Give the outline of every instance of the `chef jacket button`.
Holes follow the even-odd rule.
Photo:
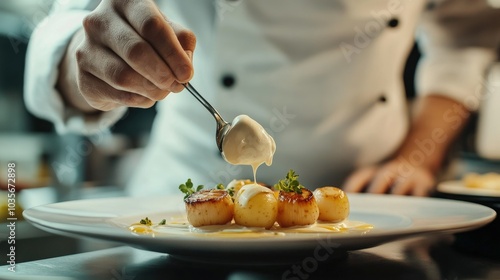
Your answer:
[[[435,1],[431,1],[427,3],[426,6],[426,10],[432,10],[436,8],[436,6],[437,6]]]
[[[389,20],[387,24],[388,24],[389,27],[394,28],[398,26],[399,24],[399,20],[397,18],[393,18]]]
[[[387,102],[387,97],[386,99],[385,95],[381,95],[378,100],[379,102],[383,103]]]
[[[224,87],[229,88],[233,87],[235,83],[235,77],[233,75],[229,74],[226,74],[222,76],[221,82]]]

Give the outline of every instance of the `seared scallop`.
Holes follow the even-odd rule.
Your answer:
[[[317,204],[312,192],[304,188],[301,193],[280,191],[278,197],[278,211],[277,222],[281,227],[302,226],[314,224],[318,218],[319,212]]]
[[[350,209],[349,201],[347,195],[341,189],[334,187],[328,186],[316,189],[313,193],[317,203],[319,210],[319,220],[323,221],[334,222],[340,222],[344,220],[348,217]]]
[[[211,225],[221,225],[229,223],[232,220],[234,211],[234,204],[231,197],[226,190],[213,189],[209,190],[202,190],[192,194],[185,199],[185,203],[188,221],[193,226],[197,227]]]

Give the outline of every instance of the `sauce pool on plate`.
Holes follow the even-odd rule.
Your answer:
[[[268,229],[253,227],[247,227],[235,224],[234,222],[224,225],[217,225],[198,227],[191,226],[185,219],[180,218],[170,221],[163,225],[154,225],[150,226],[137,223],[132,225],[128,228],[132,233],[140,235],[149,235],[153,237],[163,234],[185,235],[185,234],[197,236],[216,237],[247,238],[259,238],[273,236],[283,236],[312,233],[334,233],[357,234],[367,234],[374,226],[364,222],[347,220],[337,223],[318,222],[312,225],[283,228],[276,224],[272,228]]]

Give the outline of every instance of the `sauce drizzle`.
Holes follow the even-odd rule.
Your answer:
[[[274,140],[265,130],[261,125],[247,115],[239,115],[231,122],[232,126],[225,136],[222,145],[222,154],[225,160],[230,163],[236,165],[248,165],[252,166],[254,178],[254,183],[256,183],[256,172],[258,167],[264,163],[269,166],[272,164],[273,156],[276,149],[276,145]]]

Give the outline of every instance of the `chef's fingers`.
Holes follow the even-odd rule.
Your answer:
[[[404,195],[408,194],[412,192],[412,188],[414,188],[415,184],[414,180],[413,180],[409,178],[407,179],[395,179],[394,182],[389,191],[389,193],[399,195]]]
[[[394,182],[397,175],[394,169],[392,164],[385,164],[377,170],[377,172],[373,178],[372,182],[371,182],[366,190],[367,192],[372,193],[382,194],[387,192],[392,186]]]
[[[79,67],[81,71],[85,71],[102,80],[117,90],[130,92],[142,95],[152,100],[157,101],[164,99],[169,93],[169,91],[160,89],[150,81],[141,75],[132,68],[124,61],[109,49],[100,45],[90,44],[85,40],[77,49],[76,54]]]
[[[173,22],[169,22],[175,33],[182,47],[192,62],[193,60],[193,53],[195,49],[196,45],[196,36],[190,30],[179,24]]]
[[[415,196],[423,196],[421,197],[428,196],[431,192],[433,187],[432,185],[424,184],[416,184],[414,188],[413,189],[412,194]]]
[[[122,106],[144,108],[148,108],[154,105],[155,101],[135,93],[117,90],[102,80],[96,77],[90,73],[85,71],[79,71],[78,76],[78,87],[80,91],[85,98],[89,105],[98,110],[104,111],[108,111],[116,108]]]
[[[193,74],[193,69],[190,58],[185,51],[193,52],[196,42],[196,37],[192,32],[186,29],[177,35],[169,22],[161,12],[153,1],[135,0],[125,2],[128,4],[124,4],[121,0],[118,5],[121,9],[122,14],[139,35],[147,41],[167,64],[175,76],[177,82],[184,83],[190,80]],[[184,46],[181,44],[180,39],[182,39]]]
[[[419,167],[414,169],[414,170],[410,175],[405,177],[401,176],[395,179],[393,186],[390,191],[393,194],[407,195],[422,196],[428,196],[435,186],[436,180],[435,176],[430,170],[423,167]]]
[[[343,185],[343,190],[347,192],[360,192],[364,190],[375,174],[378,167],[374,166],[372,166],[368,167],[362,168],[353,172],[345,181]]]
[[[416,182],[414,187],[411,193],[415,196],[429,196],[432,192],[434,189],[436,185],[436,179],[434,175],[430,172],[428,171],[422,171],[424,172],[419,172],[415,181]]]
[[[194,50],[196,46],[196,36],[190,30],[185,28],[181,25],[177,24],[173,22],[169,22],[169,23],[173,29],[179,41],[179,42],[192,63],[193,61]],[[176,92],[178,92],[184,89],[184,86],[180,83],[176,84],[178,85],[173,85],[176,86]]]
[[[100,44],[109,48],[128,64],[133,69],[161,89],[170,91],[174,90],[173,85],[177,80],[168,66],[147,41],[142,38],[119,16],[110,12],[106,11],[102,14],[98,9],[87,16],[84,20],[84,27],[89,41],[95,44]]]

